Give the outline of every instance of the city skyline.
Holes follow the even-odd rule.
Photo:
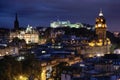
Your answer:
[[[14,0],[10,1],[5,0],[1,0],[0,5],[1,5],[0,10],[0,27],[14,28],[13,27],[14,25],[15,13],[18,13],[18,16],[20,27],[25,27],[29,24],[33,26],[49,26],[50,22],[52,21],[56,21],[57,19],[62,20],[69,20],[74,23],[74,22],[78,22],[87,23],[93,25],[95,25],[95,19],[98,15],[101,7],[103,12],[105,18],[106,18],[108,29],[108,30],[113,31],[120,31],[119,25],[120,25],[119,21],[120,17],[120,13],[119,8],[120,2],[119,0],[113,1],[107,0],[109,1],[104,1],[90,0],[92,1],[84,0],[66,0],[62,0],[58,1],[54,0],[48,1],[50,0],[28,0],[24,1],[22,0],[18,1]]]

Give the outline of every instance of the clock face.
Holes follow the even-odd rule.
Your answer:
[[[103,22],[103,19],[101,19],[101,22]]]
[[[98,27],[101,27],[102,25],[103,24],[98,24]]]

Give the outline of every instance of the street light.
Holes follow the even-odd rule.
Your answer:
[[[22,80],[23,78],[22,74],[21,76],[20,74],[19,79]]]
[[[28,78],[26,76],[20,75],[18,80],[28,80]]]

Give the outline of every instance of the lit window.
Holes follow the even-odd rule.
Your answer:
[[[42,54],[46,53],[46,51],[42,51]]]

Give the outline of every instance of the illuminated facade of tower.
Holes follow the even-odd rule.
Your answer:
[[[87,44],[89,44],[89,49],[85,50],[86,52],[84,53],[88,53],[88,56],[92,56],[92,57],[96,56],[101,57],[99,56],[104,56],[104,54],[109,54],[110,53],[111,41],[110,40],[106,35],[107,28],[106,21],[103,15],[102,11],[100,11],[99,15],[96,19],[95,27],[95,31],[97,36],[97,40],[96,38],[91,41]]]
[[[106,36],[106,32],[107,26],[106,25],[106,21],[103,15],[102,11],[100,11],[99,15],[96,19],[95,29],[96,33],[96,34],[98,37],[98,39],[102,40],[103,43],[101,44],[105,45]]]
[[[19,30],[19,23],[17,14],[16,13],[14,24],[14,30]]]

